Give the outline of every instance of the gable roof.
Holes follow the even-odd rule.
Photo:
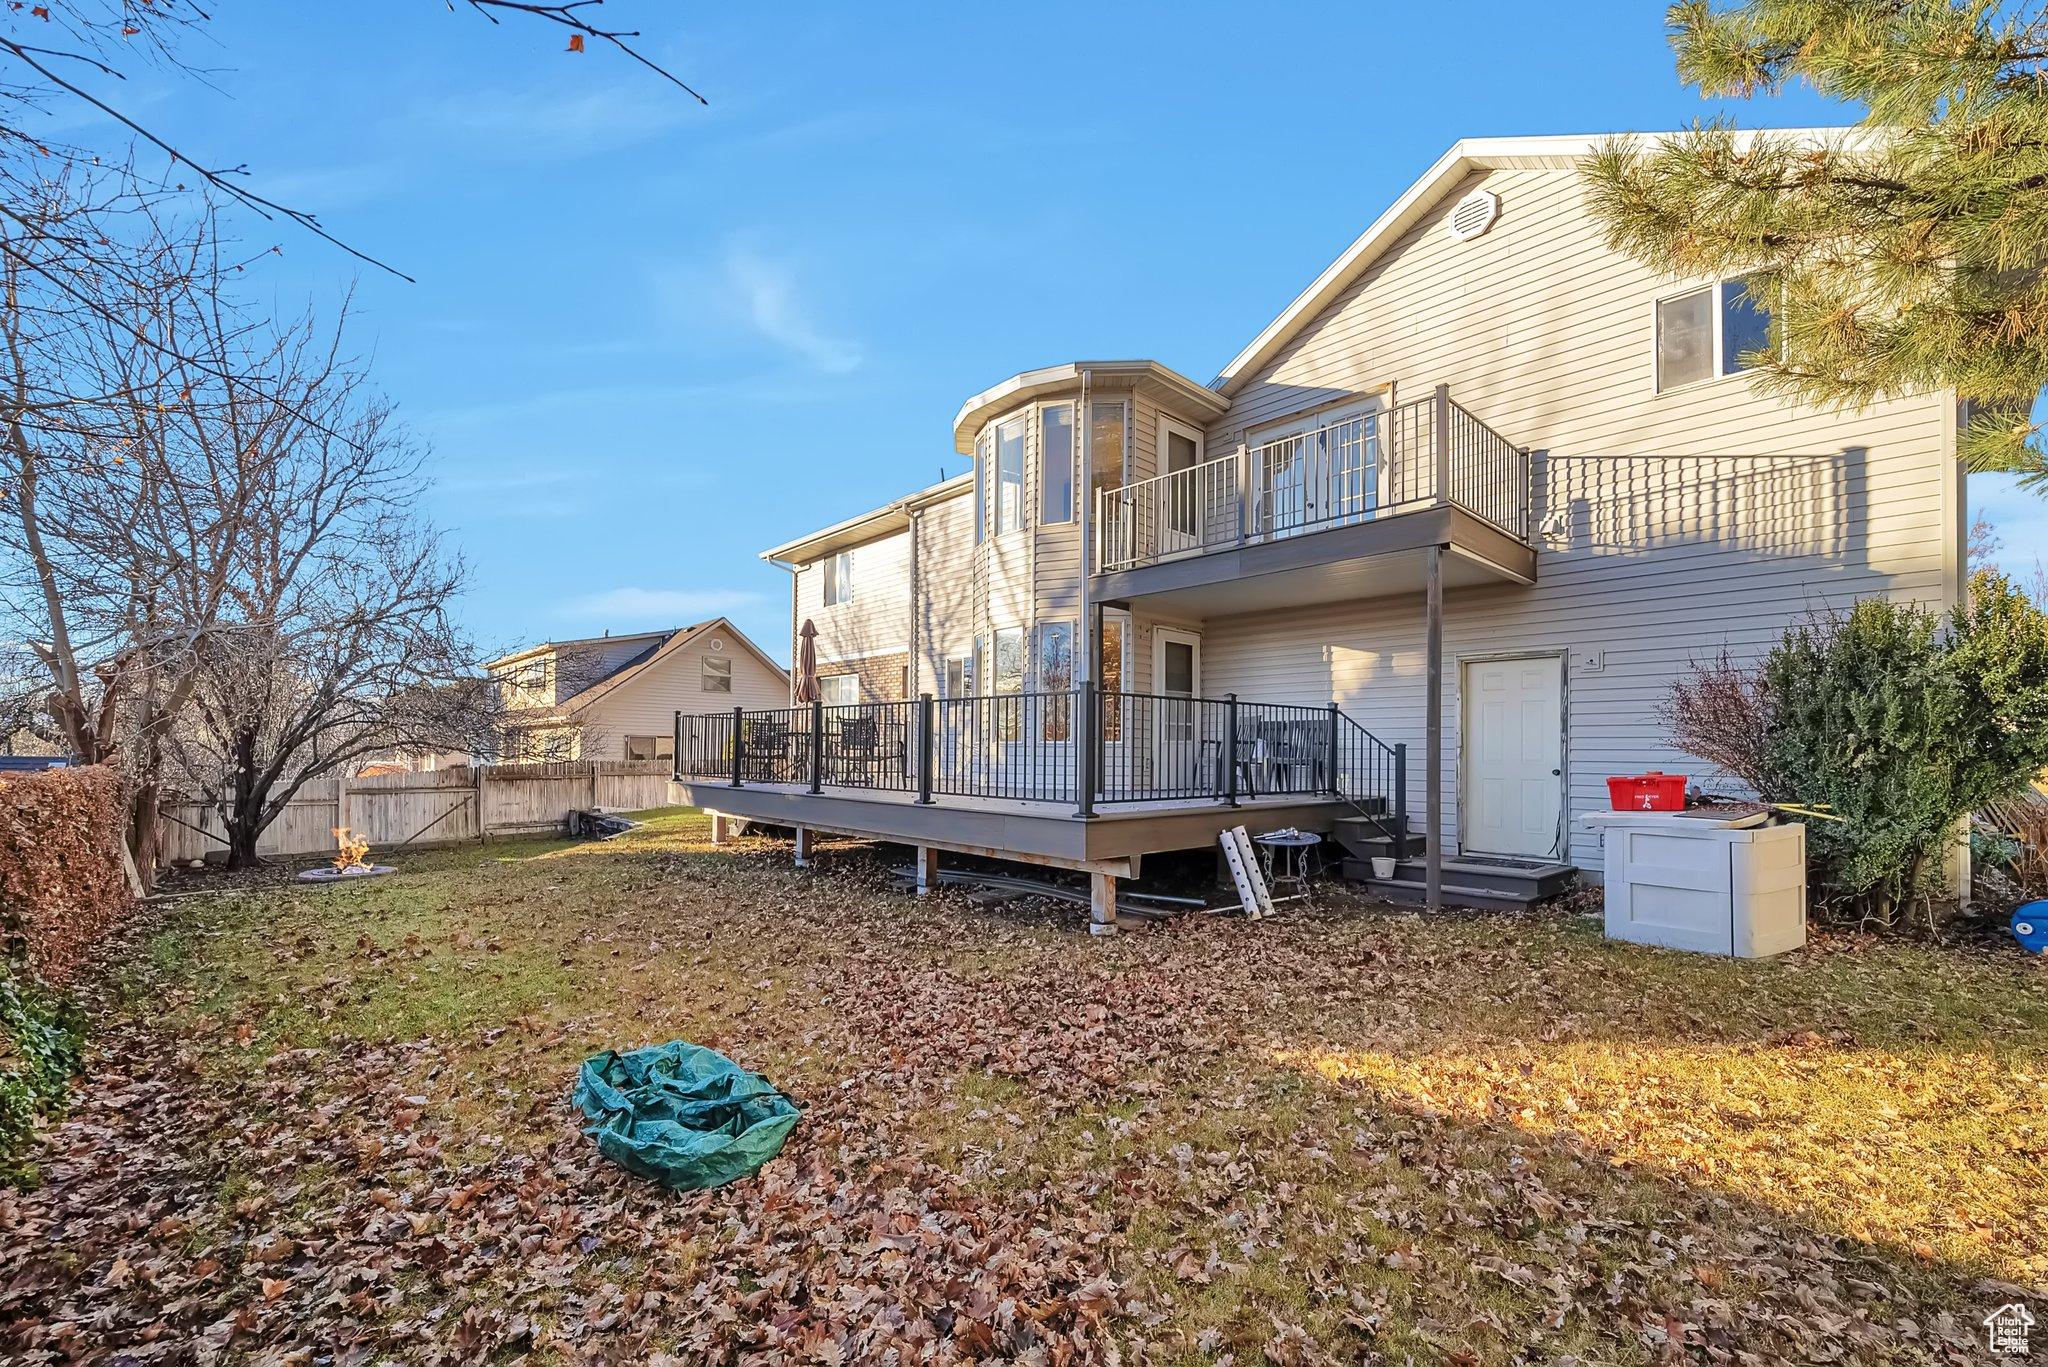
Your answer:
[[[788,672],[726,618],[721,616],[695,625],[671,631],[658,644],[635,656],[558,705],[572,714],[663,664],[696,640],[720,628],[759,660],[787,685]]]
[[[773,563],[806,565],[837,551],[909,529],[911,511],[970,493],[974,484],[972,469],[907,496],[760,553],[760,558]]]
[[[1623,135],[1654,143],[1680,134],[1668,133],[1535,136],[1465,139],[1456,143],[1325,270],[1212,381],[1210,387],[1227,397],[1234,395],[1304,327],[1368,269],[1390,247],[1448,193],[1474,171],[1514,168],[1568,169],[1577,166],[1611,138]],[[1749,129],[1735,134],[1738,148],[1762,135],[1808,139],[1817,144],[1850,145],[1882,136],[1862,128]]]
[[[513,663],[540,654],[588,646],[602,646],[645,639],[650,650],[675,633],[676,628],[644,632],[542,642],[510,652],[486,662],[483,667],[488,670],[497,666]]]

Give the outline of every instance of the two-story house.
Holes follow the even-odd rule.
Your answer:
[[[788,673],[726,619],[722,617],[684,628],[543,643],[496,658],[485,667],[498,689],[501,714],[498,757],[506,762],[588,759],[668,759],[672,754],[675,713],[780,706],[789,699]]]
[[[1597,836],[1574,817],[1605,805],[1608,775],[1699,768],[1671,747],[1657,708],[1692,660],[1756,657],[1814,612],[1880,594],[1945,608],[1962,590],[1965,503],[1953,393],[1900,396],[1857,411],[1826,411],[1765,395],[1744,369],[1767,339],[1760,281],[1669,278],[1611,248],[1586,206],[1578,170],[1598,138],[1538,137],[1461,141],[1205,385],[1149,360],[1078,362],[1019,373],[966,400],[951,429],[973,472],[767,552],[794,574],[793,628],[814,626],[823,705],[714,735],[716,721],[686,734],[678,758],[695,800],[723,810],[920,845],[1009,855],[1095,874],[1100,921],[1145,853],[1207,844],[1223,824],[1296,825],[1332,832],[1354,853],[1409,856],[1385,892],[1469,901],[1548,890],[1568,865],[1598,866]]]

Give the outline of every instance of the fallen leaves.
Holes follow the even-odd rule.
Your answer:
[[[465,1362],[536,1355],[569,1362],[707,1363],[1569,1361],[1972,1360],[1971,1313],[1990,1292],[1929,1216],[1900,1217],[1930,1256],[1845,1240],[1830,1222],[1865,1190],[1941,1189],[1931,1106],[1956,1074],[1892,1066],[1925,1013],[1902,1007],[1893,1031],[1868,1003],[1919,989],[1883,945],[1754,973],[1726,1011],[1701,1007],[1728,967],[1608,946],[1541,921],[1435,922],[1363,909],[1276,922],[1185,920],[1100,943],[1057,920],[888,896],[863,865],[799,876],[773,846],[714,855],[657,830],[584,851],[504,863],[449,855],[346,902],[259,889],[211,922],[193,901],[165,931],[202,948],[159,980],[101,1003],[96,1074],[44,1146],[42,1191],[0,1195],[0,1353],[30,1361]],[[788,1147],[754,1179],[714,1192],[667,1194],[609,1167],[578,1132],[562,1098],[582,1052],[679,1036],[720,1047],[789,1088],[807,1110]],[[2026,1296],[2040,1239],[2038,1084],[2011,1066],[1970,1084],[2009,1148],[1968,1160],[2021,1183],[2012,1205],[1979,1212],[1981,1266],[2009,1269]],[[1940,1021],[1948,1059],[2040,1045],[2043,1013],[2027,982],[1981,973],[1968,1028]],[[1815,1124],[1820,1090],[1847,1079],[1897,1164]],[[1736,1170],[1781,1173],[1791,1200],[1732,1182]],[[1775,1145],[1803,1162],[1759,1168]]]

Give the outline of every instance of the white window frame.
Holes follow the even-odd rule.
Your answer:
[[[1082,434],[1079,429],[1080,405],[1078,399],[1043,403],[1036,406],[1036,426],[1039,467],[1039,526],[1067,525],[1077,521],[1078,512],[1077,504]],[[1056,519],[1046,516],[1045,499],[1049,487],[1046,475],[1048,443],[1046,439],[1047,414],[1062,409],[1068,412],[1067,507],[1065,515]]]
[[[1195,458],[1191,469],[1206,463],[1205,435],[1202,430],[1180,419],[1161,412],[1158,419],[1157,436],[1154,457],[1154,476],[1163,476],[1169,473],[1167,465],[1168,441],[1170,434],[1176,434],[1193,439],[1195,448]]]
[[[1067,642],[1069,679],[1067,686],[1070,690],[1078,678],[1081,665],[1078,623],[1072,618],[1050,618],[1037,621],[1032,634],[1032,662],[1034,686],[1036,691],[1051,691],[1045,668],[1045,642],[1048,635],[1061,628],[1065,629]]]
[[[629,760],[657,760],[674,758],[674,737],[672,733],[664,735],[629,735],[623,738],[622,755]],[[636,744],[642,744],[649,753],[638,755],[634,754]]]
[[[1712,280],[1697,280],[1681,288],[1661,294],[1652,302],[1650,311],[1651,353],[1654,392],[1658,394],[1682,393],[1724,380],[1752,374],[1754,369],[1725,370],[1725,299],[1722,292],[1730,285],[1739,285],[1750,276],[1764,272],[1754,271]],[[1661,353],[1661,310],[1665,305],[1703,291],[1711,291],[1713,296],[1710,311],[1710,353],[1714,368],[1712,373],[1698,380],[1667,386],[1663,381]]]
[[[859,704],[861,697],[860,674],[848,672],[821,676],[819,680],[820,701],[826,706],[846,706]],[[851,697],[830,696],[843,690],[851,692]]]
[[[988,427],[989,465],[995,481],[990,490],[989,515],[991,535],[997,537],[1028,530],[1031,526],[1029,493],[1030,489],[1029,469],[1033,454],[1034,407],[1027,407],[992,422]],[[1013,424],[1020,426],[1022,433],[1018,466],[1017,522],[1012,526],[1002,525],[1002,429]]]
[[[700,690],[705,692],[729,694],[733,692],[734,678],[734,661],[732,656],[721,654],[704,654],[700,660]],[[714,686],[714,679],[722,681],[719,685]],[[722,670],[714,669],[713,666],[722,666]]]
[[[849,549],[830,554],[823,562],[822,602],[826,608],[852,603],[854,596],[853,550]]]
[[[1097,407],[1116,406],[1120,411],[1121,447],[1115,487],[1122,487],[1132,482],[1134,453],[1133,446],[1134,405],[1130,398],[1118,396],[1114,397],[1091,397],[1088,402],[1086,439],[1088,461],[1092,478],[1096,454],[1093,448],[1094,434],[1094,411]]]
[[[989,505],[987,484],[989,477],[989,453],[992,442],[993,424],[984,427],[977,436],[973,460],[975,477],[973,486],[974,544],[979,545],[986,541]]]
[[[945,691],[943,696],[952,698],[973,696],[973,657],[970,653],[948,657],[944,662],[943,686]],[[957,673],[958,679],[957,686],[954,679]]]

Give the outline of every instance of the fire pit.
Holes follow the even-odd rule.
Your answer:
[[[297,874],[299,881],[322,884],[372,877],[396,872],[394,866],[369,864],[365,859],[370,843],[345,826],[331,830],[337,841],[337,852],[330,865],[304,870]]]

